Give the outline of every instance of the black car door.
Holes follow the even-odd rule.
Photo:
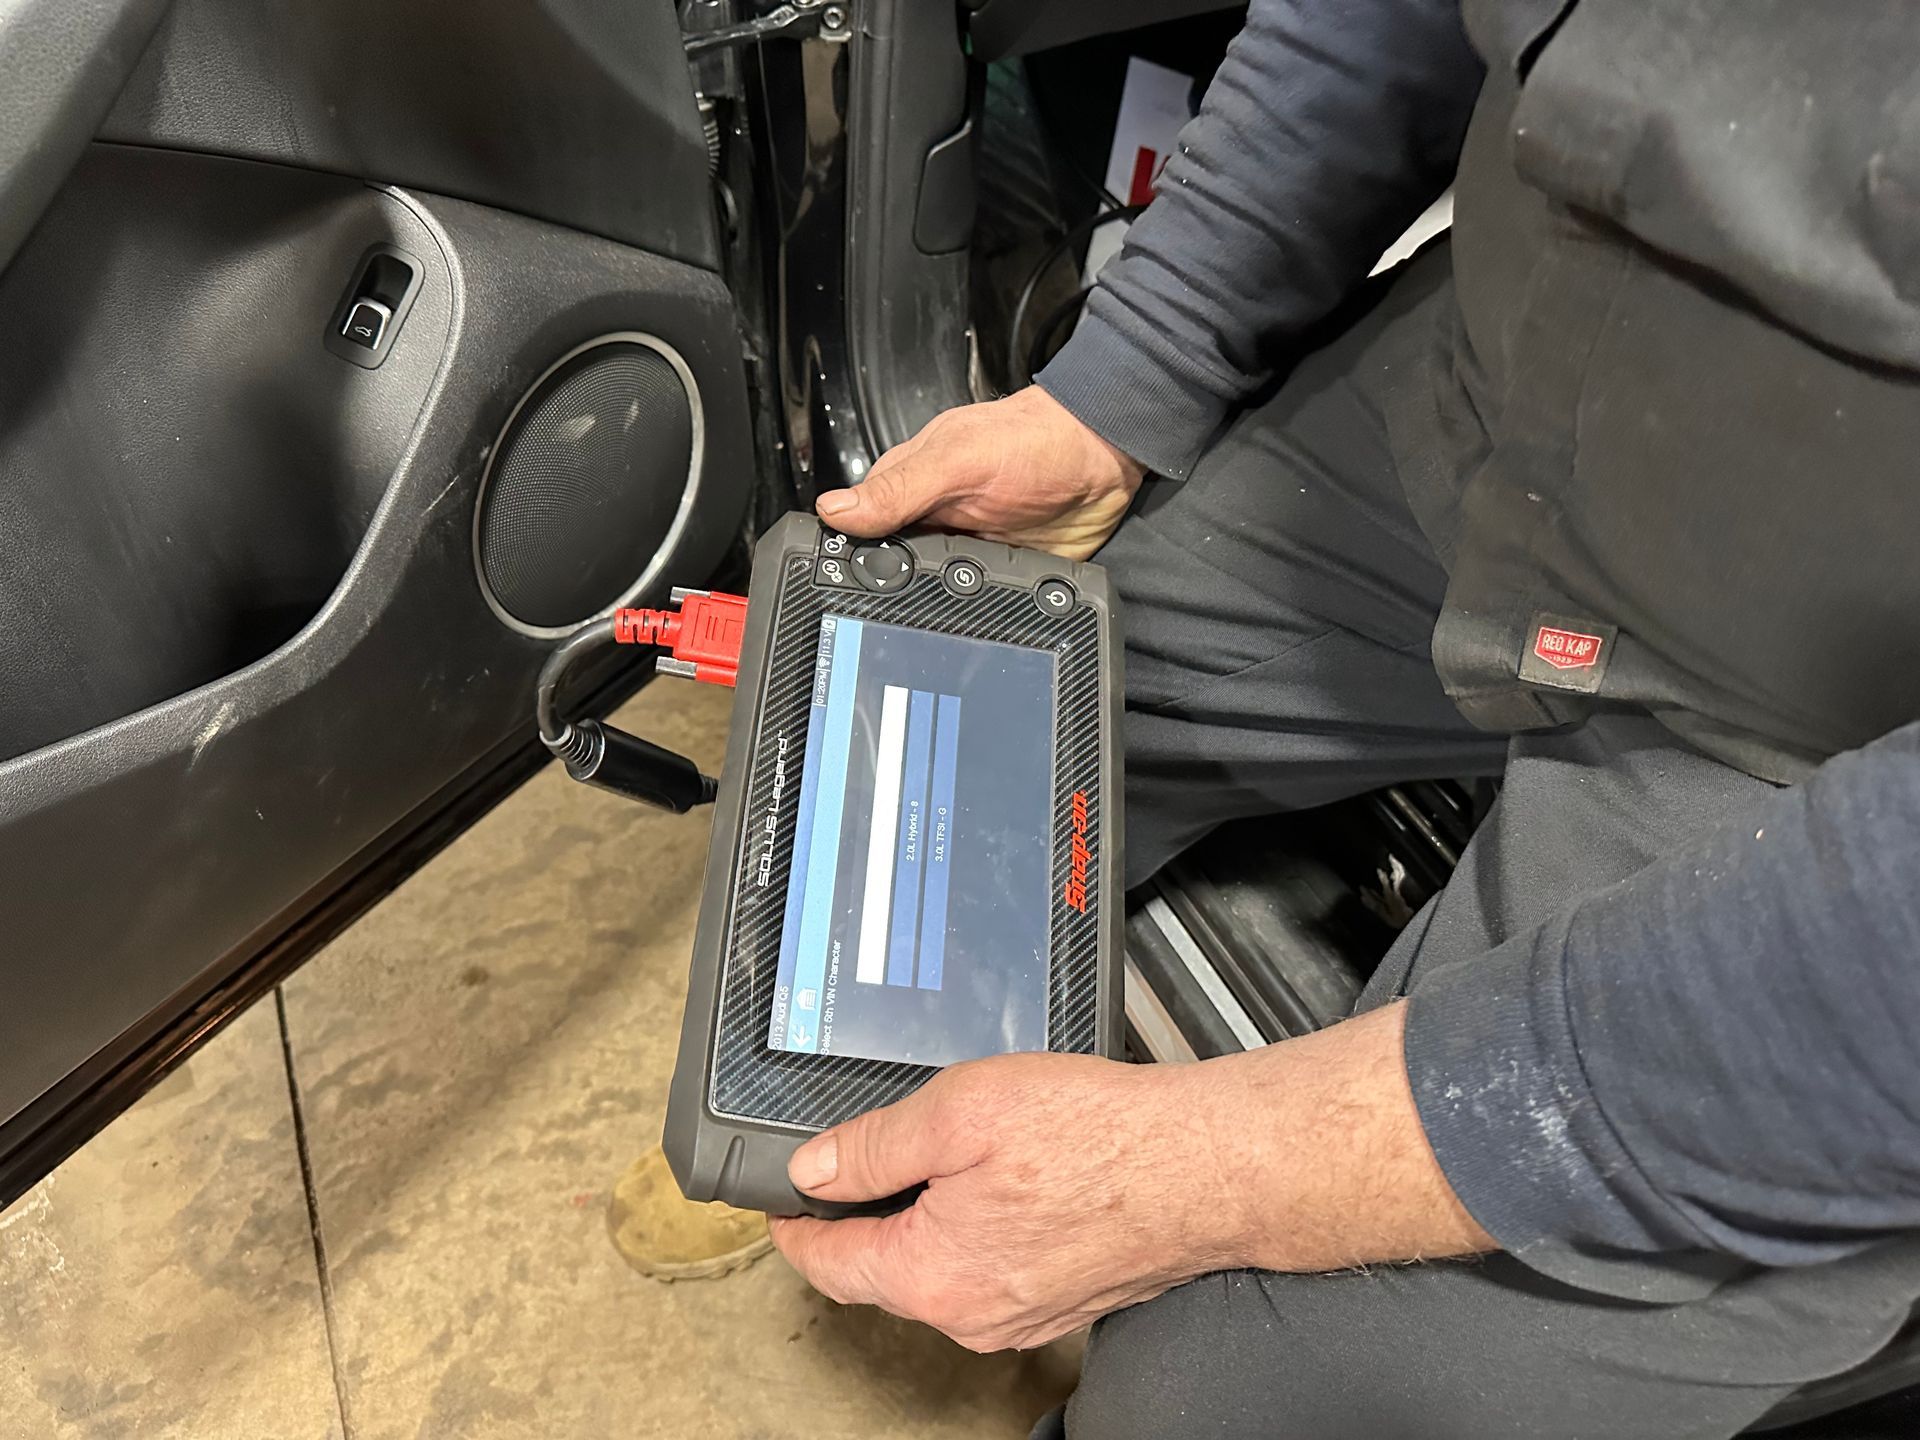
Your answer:
[[[756,469],[736,307],[724,281],[709,153],[671,0],[0,0],[0,934],[0,1205],[11,1199],[163,1068],[529,767],[531,681],[555,637],[594,615],[711,578],[741,537]]]

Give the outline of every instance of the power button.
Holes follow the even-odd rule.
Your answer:
[[[1045,614],[1063,615],[1071,611],[1077,603],[1077,593],[1071,584],[1060,578],[1048,578],[1040,582],[1035,588],[1035,601]]]

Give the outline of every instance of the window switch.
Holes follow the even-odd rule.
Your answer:
[[[344,322],[341,333],[346,342],[371,350],[377,349],[392,317],[392,310],[380,301],[365,298],[357,300],[351,307]]]

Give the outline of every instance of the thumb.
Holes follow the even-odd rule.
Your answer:
[[[837,530],[864,538],[891,534],[920,519],[944,501],[952,484],[943,484],[940,475],[924,461],[908,456],[888,465],[884,456],[861,484],[823,493],[816,501],[816,512]]]
[[[970,1159],[962,1157],[933,1097],[924,1088],[896,1104],[857,1117],[813,1138],[797,1150],[789,1161],[789,1178],[798,1190],[828,1201],[854,1202],[884,1199],[926,1181],[965,1168]]]

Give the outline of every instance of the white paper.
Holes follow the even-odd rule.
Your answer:
[[[1124,204],[1146,204],[1182,129],[1190,117],[1189,104],[1193,78],[1136,56],[1130,57],[1104,179],[1105,187]],[[1128,222],[1115,220],[1096,229],[1090,236],[1082,282],[1091,285],[1101,266],[1120,248]]]

